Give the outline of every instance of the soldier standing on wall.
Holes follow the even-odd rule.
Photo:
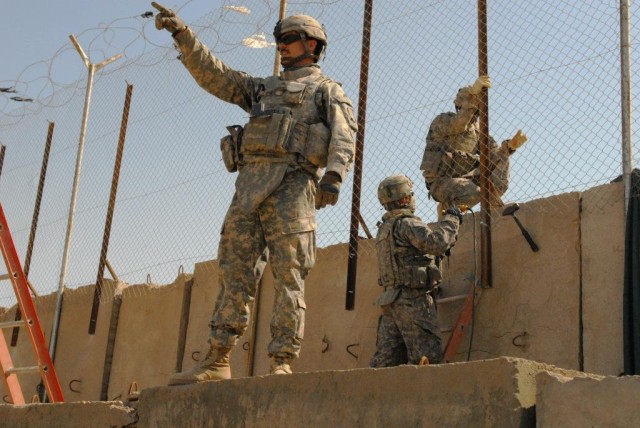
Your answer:
[[[442,205],[442,211],[451,206],[463,206],[471,207],[480,202],[479,136],[479,112],[480,94],[483,88],[491,88],[490,76],[480,76],[473,85],[461,88],[454,101],[456,112],[447,112],[439,114],[431,123],[426,140],[426,145],[421,166],[426,185],[430,195]],[[504,205],[501,198],[508,188],[509,180],[509,157],[527,141],[527,137],[520,130],[509,140],[504,140],[499,148],[494,139],[489,136],[490,153],[489,166],[492,191],[490,198],[491,206],[500,207]]]
[[[205,90],[224,101],[236,104],[251,115],[241,132],[236,127],[229,138],[223,139],[221,146],[227,169],[240,172],[235,183],[236,191],[225,218],[218,250],[221,289],[210,324],[209,353],[194,369],[172,375],[169,385],[186,384],[231,378],[229,356],[232,348],[247,329],[250,315],[250,307],[269,256],[276,283],[275,304],[270,326],[272,339],[268,346],[272,374],[291,374],[290,363],[298,357],[303,337],[305,309],[304,280],[315,262],[316,209],[335,204],[353,160],[356,125],[351,102],[338,83],[322,73],[318,62],[328,44],[323,26],[311,16],[295,15],[278,21],[274,33],[283,68],[281,76],[258,78],[230,68],[212,54],[173,11],[153,2],[157,10],[156,27],[170,31],[181,53],[180,59],[196,81]],[[242,133],[241,144],[234,138]]]
[[[455,244],[462,215],[457,207],[449,207],[439,223],[425,224],[415,213],[415,200],[412,181],[402,174],[385,178],[378,187],[378,199],[387,211],[384,215],[376,237],[376,245],[379,273],[379,285],[385,289],[375,302],[383,310],[378,325],[376,351],[370,363],[375,368],[411,364],[439,363],[442,359],[441,339],[435,303],[435,290],[442,277],[435,259],[444,255]]]

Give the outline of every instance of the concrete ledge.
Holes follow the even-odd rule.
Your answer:
[[[75,428],[98,427],[134,427],[136,420],[135,409],[123,406],[122,402],[115,401],[113,402],[83,402],[47,404],[33,404],[22,406],[0,405],[0,416],[1,426],[5,428],[45,428],[56,427]]]
[[[536,394],[535,379],[539,372],[557,370],[549,365],[516,358],[499,358],[491,360],[418,367],[406,366],[383,369],[356,369],[352,370],[297,373],[287,376],[264,376],[178,387],[161,387],[142,390],[138,406],[139,428],[173,426],[228,427],[297,427],[304,425],[312,427],[361,426],[416,426],[535,427],[534,407]]]
[[[640,397],[640,376],[606,377],[595,375],[585,375],[581,377],[570,377],[555,373],[544,372],[537,375],[537,382],[538,386],[536,411],[538,427],[561,427],[565,428],[592,427],[624,427],[637,426],[637,417],[638,397]]]

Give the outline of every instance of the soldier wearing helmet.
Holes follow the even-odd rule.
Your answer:
[[[440,222],[428,224],[415,215],[415,198],[413,194],[413,184],[409,178],[403,175],[395,175],[383,179],[378,188],[378,199],[387,211],[383,216],[376,238],[376,246],[379,274],[379,285],[384,289],[375,302],[383,310],[378,325],[376,351],[370,363],[370,367],[386,367],[408,364],[440,363],[442,359],[441,339],[435,303],[435,292],[441,280],[439,260],[455,244],[462,217],[460,210],[454,207],[448,208]]]
[[[479,151],[478,139],[479,129],[478,123],[480,95],[482,88],[491,88],[491,79],[487,76],[480,76],[473,85],[461,88],[456,95],[454,102],[456,112],[448,112],[438,115],[431,123],[426,140],[426,145],[421,166],[426,185],[432,197],[446,208],[453,205],[475,206],[480,200],[480,186]],[[519,130],[510,140],[505,140],[499,147],[493,138],[489,136],[490,154],[489,164],[491,189],[490,202],[493,207],[503,206],[501,197],[507,190],[509,182],[509,157],[527,141],[527,136]]]
[[[290,363],[298,357],[304,333],[305,300],[304,281],[315,262],[316,209],[337,203],[341,185],[348,173],[354,157],[356,125],[351,101],[342,90],[341,85],[323,73],[318,63],[327,45],[326,33],[319,22],[307,15],[295,15],[277,22],[274,33],[283,71],[279,75],[261,78],[231,69],[212,53],[172,10],[153,2],[157,11],[156,28],[170,31],[180,52],[181,61],[199,85],[221,100],[238,105],[249,114],[248,124],[227,127],[231,134],[222,139],[221,148],[225,165],[230,172],[238,172],[235,194],[225,217],[218,250],[220,291],[210,325],[209,353],[196,367],[170,377],[169,385],[193,383],[231,378],[229,353],[248,327],[251,305],[268,258],[277,284],[274,308],[270,325],[271,337],[267,352],[271,360],[271,374],[291,374]]]
[[[327,39],[324,27],[318,21],[311,17],[306,15],[294,15],[281,20],[276,24],[273,34],[276,42],[297,39],[301,40],[304,47],[304,53],[294,57],[286,57],[281,56],[281,61],[284,68],[294,67],[302,61],[310,58],[315,64],[322,58],[325,52],[327,44]],[[316,42],[310,43],[311,39]],[[286,46],[288,44],[282,43]]]

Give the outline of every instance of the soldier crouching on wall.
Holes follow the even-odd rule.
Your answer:
[[[456,112],[441,113],[431,122],[426,139],[426,145],[421,166],[426,185],[431,197],[440,202],[443,210],[451,206],[465,206],[471,208],[481,200],[479,157],[479,110],[481,89],[491,87],[490,76],[480,76],[472,86],[460,88],[454,102]],[[510,156],[527,141],[527,136],[519,130],[510,140],[505,140],[499,147],[493,138],[489,135],[489,180],[491,184],[490,204],[494,207],[500,207],[504,205],[501,198],[508,188],[509,180]]]

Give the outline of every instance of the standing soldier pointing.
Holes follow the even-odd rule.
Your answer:
[[[291,373],[290,363],[298,357],[303,339],[305,310],[304,280],[315,262],[316,209],[337,203],[340,188],[346,177],[354,156],[354,134],[356,130],[352,104],[338,83],[322,73],[318,63],[328,44],[323,26],[313,18],[305,15],[294,15],[278,22],[273,32],[284,70],[280,76],[258,78],[230,68],[211,53],[173,11],[153,2],[157,10],[156,27],[170,31],[181,53],[180,59],[199,85],[214,96],[239,106],[250,115],[249,122],[221,144],[227,169],[239,172],[235,185],[236,191],[224,221],[218,252],[221,288],[210,325],[209,353],[195,368],[172,376],[169,385],[185,384],[230,378],[229,355],[232,348],[247,329],[250,316],[250,305],[254,300],[258,284],[269,256],[276,285],[274,309],[271,321],[271,341],[268,346],[272,374]]]

